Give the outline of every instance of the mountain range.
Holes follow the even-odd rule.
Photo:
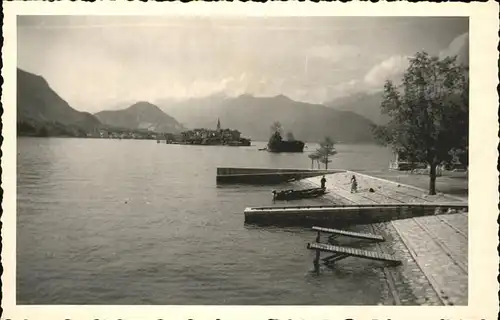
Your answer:
[[[295,101],[283,95],[272,97],[257,97],[250,95],[241,95],[237,97],[228,97],[222,94],[218,94],[206,97],[180,101],[172,100],[157,100],[152,103],[143,101],[134,103],[120,104],[120,110],[107,110],[92,114],[75,110],[53,90],[43,77],[18,69],[17,74],[17,95],[18,135],[58,135],[83,136],[98,129],[120,128],[124,129],[176,133],[183,131],[187,128],[215,128],[219,118],[223,128],[238,129],[243,135],[253,139],[266,141],[269,137],[271,125],[277,121],[281,123],[285,133],[292,132],[296,139],[312,142],[322,140],[326,135],[338,142],[351,143],[373,143],[371,128],[373,124],[385,121],[378,111],[381,97],[380,93],[374,94],[361,94],[335,100],[324,105]]]
[[[338,98],[334,100],[323,103],[328,107],[342,111],[350,111],[362,116],[379,125],[387,124],[389,117],[381,112],[380,106],[383,98],[383,91],[376,91],[378,92],[366,93],[357,93],[344,97]]]
[[[193,99],[177,102],[169,100],[160,100],[155,102],[159,107],[189,128],[215,128],[218,117],[224,128],[237,129],[254,140],[261,140],[265,141],[269,138],[271,125],[277,121],[281,123],[285,132],[292,132],[296,139],[313,142],[322,140],[327,135],[339,142],[350,143],[360,142],[365,143],[374,142],[371,130],[373,122],[358,114],[349,111],[336,109],[319,104],[313,104],[295,101],[283,95],[272,97],[256,97],[249,95],[243,95],[233,98],[218,94],[204,98]]]
[[[85,136],[100,129],[113,130],[118,129],[177,133],[186,129],[173,118],[161,111],[158,107],[147,102],[138,102],[123,110],[105,111],[93,115],[87,112],[81,112],[74,109],[61,97],[54,91],[43,77],[27,72],[18,68],[17,73],[17,123],[18,135],[41,136]]]
[[[127,108],[119,110],[102,111],[95,114],[96,117],[104,124],[115,127],[126,128],[159,132],[178,133],[187,129],[185,127],[178,123],[178,121],[164,112],[155,105],[144,101],[135,103]]]
[[[18,134],[35,135],[84,135],[86,131],[91,131],[102,126],[99,120],[94,116],[87,112],[81,112],[74,109],[52,89],[44,78],[17,68],[17,112]]]

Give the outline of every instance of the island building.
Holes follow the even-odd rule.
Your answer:
[[[199,128],[182,132],[178,135],[170,135],[168,143],[192,144],[201,145],[222,145],[245,146],[249,146],[251,143],[250,139],[243,138],[240,131],[227,128],[222,129],[220,119],[218,119],[217,122],[216,129]]]

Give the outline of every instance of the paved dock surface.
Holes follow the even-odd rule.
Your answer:
[[[460,234],[435,216],[393,221],[391,223],[404,243],[412,257],[417,263],[421,271],[429,281],[439,298],[438,304],[451,305],[467,305],[468,297],[468,239],[466,234]],[[462,223],[456,223],[457,227],[464,228],[463,220]],[[454,214],[449,216],[454,216],[462,214]],[[451,220],[456,220],[456,218],[448,219]],[[416,290],[420,287],[416,286]]]
[[[442,202],[459,201],[454,197],[439,193],[434,196],[428,195],[426,191],[422,189],[379,178],[357,173],[349,172],[350,171],[326,175],[326,189],[332,193],[332,200],[342,203],[349,204],[365,204],[388,203],[400,202],[403,203],[438,202]],[[302,180],[307,184],[314,186],[320,186],[321,176]],[[351,177],[355,175],[358,185],[358,193],[351,193]],[[368,192],[371,187],[375,192]]]
[[[456,172],[444,171],[443,174],[436,179],[436,188],[441,192],[466,199],[468,198],[468,172]],[[379,170],[373,170],[369,171],[363,171],[361,173],[384,179],[425,189],[427,189],[429,184],[429,179],[427,174],[412,174],[407,172]]]
[[[384,268],[388,290],[392,293],[394,304],[409,305],[468,305],[468,212],[460,212],[442,215],[420,217],[358,227],[357,231],[378,233],[386,238],[386,242],[377,244],[378,250],[382,253],[393,255],[401,259],[403,263],[400,267]],[[327,175],[326,187],[331,193],[324,197],[334,203],[351,204],[379,204],[383,203],[448,202],[459,201],[459,198],[442,194],[431,196],[423,189],[361,174],[346,172]],[[358,193],[351,193],[350,180],[353,174],[357,177],[358,185]],[[320,184],[321,177],[308,178],[303,182],[308,185],[315,186]],[[370,187],[376,192],[368,192]]]

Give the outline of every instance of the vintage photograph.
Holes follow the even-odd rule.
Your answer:
[[[44,15],[17,15],[17,47],[16,102],[17,109],[16,294],[17,305],[162,305],[467,306],[469,302],[469,17],[336,16],[168,16]]]

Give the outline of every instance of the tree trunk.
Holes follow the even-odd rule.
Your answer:
[[[435,195],[436,193],[436,166],[438,166],[434,163],[430,163],[429,166],[430,167],[429,174],[429,179],[430,177],[429,184],[429,195]]]
[[[325,168],[325,170],[328,170],[328,155],[326,155]]]
[[[311,169],[314,169],[314,161],[315,160],[311,159]]]

